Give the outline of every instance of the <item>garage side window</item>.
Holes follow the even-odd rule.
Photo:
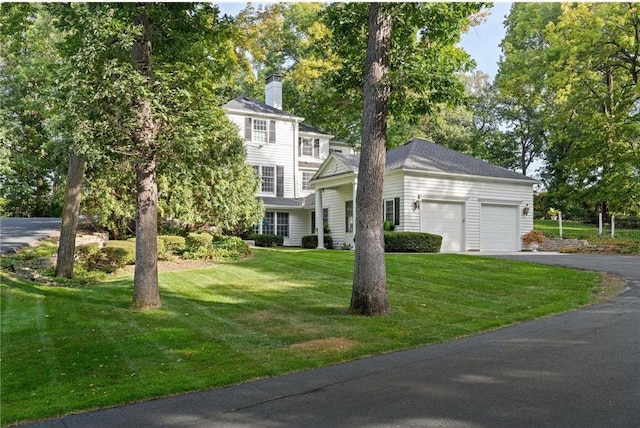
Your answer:
[[[395,225],[400,225],[400,198],[391,199],[385,200],[384,205],[384,222],[391,222]]]
[[[353,201],[346,201],[345,204],[345,232],[350,233],[348,232],[353,232],[354,228],[353,209]]]

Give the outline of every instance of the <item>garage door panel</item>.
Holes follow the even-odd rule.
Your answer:
[[[499,205],[482,204],[481,209],[481,222],[480,226],[481,236],[481,242],[480,247],[481,251],[516,251],[518,240],[518,207]]]
[[[433,202],[423,202],[422,208],[421,231],[443,236],[441,251],[462,251],[464,243],[463,222],[463,204],[459,203]]]

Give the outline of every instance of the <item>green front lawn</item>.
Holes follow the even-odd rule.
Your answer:
[[[618,285],[603,281],[601,274],[473,256],[436,254],[387,254],[388,288],[392,314],[371,318],[347,316],[353,266],[353,251],[257,249],[249,259],[204,269],[165,273],[160,276],[163,309],[143,313],[131,311],[132,279],[120,277],[89,288],[68,288],[39,285],[3,273],[1,288],[2,343],[1,392],[2,425],[175,394],[231,384],[447,340],[554,313],[566,311],[597,300],[605,288],[612,289]]]

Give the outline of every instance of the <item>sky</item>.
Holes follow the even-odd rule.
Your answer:
[[[489,74],[491,81],[497,72],[497,63],[500,57],[501,50],[499,45],[504,35],[503,21],[508,14],[511,6],[510,2],[494,2],[494,5],[487,20],[478,26],[471,28],[469,32],[462,36],[461,45],[477,63],[477,69]],[[219,2],[220,11],[233,16],[246,7],[246,2]],[[254,2],[255,6],[261,2]]]

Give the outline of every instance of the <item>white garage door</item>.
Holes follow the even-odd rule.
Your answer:
[[[421,231],[443,236],[441,251],[463,251],[463,203],[423,202],[421,212]]]
[[[481,204],[481,240],[480,247],[481,251],[517,251],[518,236],[517,229],[518,207],[498,205]]]

